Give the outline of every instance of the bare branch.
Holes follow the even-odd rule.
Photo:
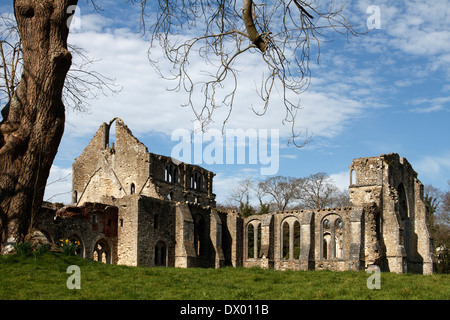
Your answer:
[[[321,6],[318,0],[275,0],[269,1],[243,0],[239,2],[235,0],[164,0],[152,1],[151,15],[146,0],[128,0],[141,7],[141,31],[150,33],[149,59],[162,77],[175,81],[175,85],[171,90],[187,90],[189,99],[185,105],[191,108],[195,116],[204,127],[213,122],[214,114],[217,109],[225,107],[229,109],[223,121],[224,128],[232,112],[238,87],[238,82],[241,71],[237,67],[239,61],[251,61],[251,65],[260,64],[262,77],[257,88],[257,92],[262,106],[258,107],[251,106],[256,115],[261,116],[267,113],[275,89],[279,84],[282,90],[284,114],[283,124],[289,124],[292,129],[292,142],[299,147],[304,146],[311,138],[307,135],[302,143],[295,142],[301,133],[296,130],[295,125],[300,109],[299,96],[308,88],[311,74],[309,64],[313,53],[316,53],[318,62],[320,54],[320,43],[333,33],[346,34],[351,37],[359,34],[343,15],[343,7],[336,6],[333,1]],[[152,55],[154,47],[160,47],[165,57],[173,66],[169,71],[163,70],[159,61],[153,59]],[[190,64],[193,59],[193,55],[201,57],[205,63],[205,70],[199,75],[198,68],[194,70]],[[196,101],[198,92],[203,93],[203,103],[199,106]]]
[[[90,100],[96,99],[100,93],[106,96],[109,94],[116,94],[120,92],[121,88],[116,84],[114,79],[109,78],[94,70],[92,68],[98,60],[89,57],[85,50],[75,45],[68,46],[74,56],[79,58],[80,62],[74,62],[65,79],[63,93],[63,101],[66,106],[70,106],[74,110],[81,112],[87,112],[90,106],[88,102]],[[11,16],[4,14],[0,14],[0,56],[1,60],[0,77],[0,92],[3,93],[5,100],[11,100],[18,84],[22,66],[22,44],[19,35],[15,19]],[[93,0],[87,0],[87,2],[91,2],[95,10],[102,10]]]

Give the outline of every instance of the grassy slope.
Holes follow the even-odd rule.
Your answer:
[[[68,257],[55,253],[47,253],[36,260],[32,258],[22,258],[15,255],[0,257],[0,299],[146,299],[189,300],[194,299],[227,300],[250,299],[254,300],[349,299],[450,299],[450,275],[423,276],[419,275],[400,275],[388,273],[381,273],[381,290],[369,290],[366,286],[366,281],[370,275],[364,272],[294,271],[263,270],[258,268],[246,269],[242,268],[200,269],[149,268],[108,265],[74,257]],[[66,272],[68,265],[78,265],[81,270],[81,290],[69,290],[66,286],[67,278],[71,275]]]

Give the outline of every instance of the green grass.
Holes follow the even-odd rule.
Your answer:
[[[265,270],[257,268],[241,268],[203,269],[151,268],[108,265],[75,257],[69,257],[53,252],[48,252],[36,260],[32,257],[24,258],[16,255],[0,256],[0,299],[124,299],[209,300],[271,300],[334,299],[361,299],[365,300],[392,299],[450,299],[450,275],[435,275],[427,276],[407,274],[403,275],[388,273],[381,273],[381,290],[369,290],[366,285],[367,280],[370,275],[364,272],[298,271],[287,271]],[[78,265],[81,271],[81,289],[69,290],[65,284],[70,274],[66,273],[68,265]]]

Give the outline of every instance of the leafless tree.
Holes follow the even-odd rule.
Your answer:
[[[74,62],[69,70],[65,79],[62,96],[64,105],[78,112],[88,112],[90,104],[89,101],[98,98],[99,94],[107,95],[112,94],[116,94],[120,92],[120,87],[116,84],[114,80],[96,71],[94,67],[97,60],[89,56],[86,50],[78,46],[72,44],[68,44],[68,49],[79,62]],[[22,71],[22,44],[15,19],[11,16],[7,14],[0,14],[0,99],[4,99],[10,101],[19,82]]]
[[[277,211],[282,211],[286,210],[289,206],[294,205],[299,198],[299,191],[303,183],[303,179],[296,178],[283,176],[276,176],[272,177],[269,177],[258,183],[258,187],[261,193],[270,197],[271,198],[270,202],[275,202]]]
[[[336,201],[341,193],[332,180],[326,173],[321,172],[319,173],[313,174],[304,179],[304,182],[301,188],[301,193],[300,197],[302,205],[305,209],[312,209],[316,208],[321,209],[335,206]]]
[[[300,105],[298,96],[308,88],[310,77],[310,59],[319,59],[321,42],[332,33],[338,32],[349,36],[359,34],[343,14],[343,5],[339,5],[334,1],[300,0],[275,0],[269,1],[237,0],[161,0],[148,2],[144,0],[128,0],[141,6],[141,31],[150,33],[152,39],[148,57],[162,77],[176,81],[173,90],[187,90],[189,97],[185,106],[191,107],[196,117],[204,127],[214,121],[214,112],[221,107],[228,108],[223,121],[223,127],[227,123],[232,112],[239,83],[240,66],[250,61],[259,63],[261,72],[260,82],[255,81],[255,89],[260,99],[260,107],[252,107],[256,115],[263,115],[267,112],[274,90],[282,91],[283,103],[284,123],[290,123],[292,130],[292,141],[298,146],[302,146],[309,141],[309,136],[295,130],[295,121]],[[163,70],[159,61],[153,57],[153,48],[160,46],[165,56],[172,65],[170,71]],[[198,77],[199,69],[190,67],[191,60],[198,55],[203,58],[206,67],[202,77]],[[199,89],[203,96],[203,102],[199,107],[198,100],[193,98]],[[300,140],[295,138],[302,136]]]
[[[240,181],[236,187],[234,187],[228,199],[227,200],[227,205],[238,210],[242,203],[249,203],[251,196],[252,198],[251,192],[253,188],[254,183],[253,178],[249,177],[246,177]]]

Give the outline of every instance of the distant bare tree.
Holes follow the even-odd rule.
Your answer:
[[[316,208],[321,209],[335,206],[336,201],[339,197],[340,192],[331,178],[325,173],[321,172],[319,173],[313,174],[305,178],[301,190],[301,203],[304,208],[308,209],[312,209]]]
[[[290,206],[294,205],[299,198],[299,191],[303,183],[303,180],[297,178],[281,176],[276,176],[272,177],[269,177],[258,183],[258,188],[260,189],[261,195],[267,195],[271,198],[270,202],[274,202],[278,211],[284,211]]]
[[[252,178],[251,177],[247,177],[241,180],[240,180],[237,186],[233,188],[231,194],[227,200],[227,203],[229,207],[233,207],[237,209],[238,209],[241,203],[245,203],[250,201],[251,196],[250,194],[253,187],[254,182]]]

